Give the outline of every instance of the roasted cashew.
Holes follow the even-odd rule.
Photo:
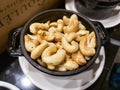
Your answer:
[[[60,42],[63,36],[64,36],[63,33],[59,32],[58,32],[54,33],[55,40],[54,38],[54,40],[59,42],[59,40]]]
[[[80,41],[82,36],[89,34],[89,31],[87,30],[80,30],[75,34],[77,34],[75,40],[79,42]]]
[[[70,45],[69,43],[63,36],[62,41],[62,45],[65,50],[69,53],[73,53],[77,51],[78,49],[78,43],[74,41],[70,42],[72,43]]]
[[[41,39],[48,41],[53,41],[54,39],[54,33],[46,31],[40,30],[38,32],[39,36],[40,34]]]
[[[73,32],[68,34],[67,33],[64,35],[65,39],[69,42],[70,42],[76,38],[77,34]]]
[[[55,70],[55,65],[51,64],[47,64],[47,68],[51,70]]]
[[[36,22],[31,24],[29,28],[31,33],[36,34],[37,34],[38,30],[42,30],[40,29],[44,30],[48,30],[49,26],[49,22],[50,24],[49,20],[47,23],[38,23]]]
[[[77,64],[82,65],[86,64],[87,63],[84,57],[80,52],[80,51],[77,52],[72,54],[72,60],[74,60]]]
[[[79,30],[77,33],[77,35],[83,36],[89,34],[89,31],[87,30]]]
[[[44,42],[39,45],[33,50],[32,50],[31,54],[31,58],[34,59],[36,59],[41,56],[42,53],[47,46],[48,48],[48,43],[46,42]]]
[[[42,56],[42,61],[46,63],[47,64],[58,65],[64,61],[66,53],[65,50],[61,49],[58,49],[58,51],[56,45],[51,45],[43,51]]]
[[[50,25],[50,27],[54,27],[56,33],[57,32],[62,32],[64,24],[63,20],[62,19],[58,19],[57,22],[52,22]]]
[[[67,71],[66,67],[65,67],[64,63],[59,65],[56,67],[57,72],[58,71]]]
[[[76,14],[72,14],[70,18],[70,20],[77,20],[78,22],[78,18]]]
[[[69,18],[67,16],[63,16],[63,19],[64,25],[68,25],[69,23]]]
[[[68,25],[71,19],[72,20],[78,20],[78,19],[77,15],[73,14],[73,16],[72,14],[70,18],[66,17],[68,16],[63,16],[63,21],[65,25]]]
[[[55,32],[62,32],[63,28],[64,25],[63,20],[59,19],[58,21],[57,19],[57,24],[58,24],[56,29]]]
[[[64,48],[63,47],[61,42],[56,42],[58,43],[55,43],[58,49],[60,48]]]
[[[87,43],[88,47],[93,48],[97,47],[96,46],[96,37],[94,32],[92,32],[88,35],[87,39]]]
[[[96,51],[95,52],[95,48],[89,47],[88,48],[87,41],[87,37],[88,35],[84,36],[83,36],[81,41],[80,42],[79,46],[81,53],[85,56],[89,56],[87,57],[92,56],[94,55]]]
[[[24,38],[25,42],[24,40],[25,48],[28,52],[30,52],[35,49],[36,46],[39,45],[39,41],[36,39],[37,38],[33,36],[33,37],[30,35],[25,35]]]
[[[79,29],[79,24],[78,20],[70,20],[68,26],[64,26],[63,30],[65,34],[66,33],[77,32]]]
[[[79,66],[75,61],[71,60],[67,60],[64,65],[64,67],[68,70],[73,70],[78,68]]]
[[[86,27],[82,24],[83,23],[79,21],[79,29],[82,30],[86,30]]]

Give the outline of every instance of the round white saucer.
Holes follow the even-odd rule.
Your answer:
[[[120,23],[120,6],[116,6],[118,7],[114,8],[118,10],[119,8],[119,13],[113,16],[107,18],[103,20],[99,20],[91,19],[88,17],[90,20],[97,21],[101,22],[104,26],[105,28],[109,28],[117,25]],[[78,12],[75,6],[75,3],[74,2],[76,1],[72,0],[66,0],[65,3],[65,8],[68,10],[72,10],[76,12]]]
[[[101,74],[104,67],[105,61],[105,52],[104,47],[101,47],[100,53],[94,64],[91,66],[90,67],[90,68],[83,72],[79,74],[72,76],[62,77],[58,76],[54,76],[46,74],[38,70],[31,65],[30,64],[25,58],[26,57],[20,56],[19,58],[19,62],[20,66],[24,73],[31,81],[31,82],[39,88],[45,90],[83,90],[87,88],[93,84],[98,78]]]
[[[14,85],[10,83],[4,81],[0,81],[0,86],[3,87],[4,87],[10,90],[21,90],[18,88]]]

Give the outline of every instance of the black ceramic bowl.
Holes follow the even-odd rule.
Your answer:
[[[42,12],[38,14],[29,20],[25,25],[21,33],[20,39],[20,43],[22,51],[23,54],[26,58],[33,66],[39,70],[49,74],[61,76],[72,75],[79,73],[85,70],[90,66],[93,64],[97,57],[98,56],[101,45],[101,44],[100,40],[101,41],[96,29],[92,22],[91,22],[85,17],[79,14],[72,11],[65,10],[61,10],[55,9],[57,10],[50,10]],[[48,69],[47,68],[40,65],[30,58],[30,54],[26,51],[24,44],[25,40],[24,42],[24,35],[27,35],[25,34],[30,33],[29,31],[29,27],[32,23],[37,22],[42,22],[44,23],[48,21],[49,19],[52,23],[52,21],[57,21],[57,20],[62,18],[64,15],[68,17],[69,17],[73,14],[75,13],[77,15],[79,20],[82,21],[82,22],[88,30],[93,30],[95,32],[97,40],[96,54],[88,61],[86,65],[82,66],[81,66],[77,69],[75,70],[62,72],[58,71],[55,71]]]
[[[101,20],[105,19],[112,16],[113,15],[118,13],[118,11],[114,9],[120,2],[120,0],[75,0],[75,6],[79,13],[81,13],[86,16],[92,19]]]
[[[100,28],[95,26],[96,22],[94,22],[94,23],[89,20],[84,16],[83,16],[80,14],[76,13],[76,12],[63,9],[54,9],[45,11],[39,13],[33,17],[26,23],[22,29],[15,30],[15,33],[13,34],[14,38],[13,36],[11,40],[9,43],[13,42],[13,44],[12,48],[15,44],[16,39],[15,39],[18,34],[16,34],[16,32],[20,32],[20,51],[19,49],[15,50],[13,47],[12,50],[10,45],[9,51],[11,50],[13,53],[11,55],[17,56],[18,53],[18,56],[21,55],[22,55],[27,59],[29,63],[39,70],[43,72],[51,75],[60,76],[66,76],[75,75],[80,73],[84,71],[88,68],[94,63],[95,63],[96,58],[98,57],[101,46],[102,42],[101,44],[101,39],[99,34],[99,30]],[[29,34],[27,33],[31,33],[29,31],[29,27],[32,23],[37,22],[43,22],[43,23],[49,20],[52,22],[52,21],[56,21],[61,18],[65,15],[65,16],[70,17],[72,14],[76,14],[77,15],[79,20],[84,24],[88,31],[89,30],[94,31],[97,39],[96,54],[92,57],[91,58],[84,66],[81,66],[75,70],[69,71],[59,72],[61,71],[55,71],[48,69],[47,68],[40,65],[38,63],[31,59],[30,55],[26,50],[24,44],[25,40],[24,42],[24,35]],[[13,52],[14,51],[16,52]],[[21,54],[20,53],[21,51]]]
[[[97,8],[102,9],[113,8],[117,6],[120,2],[120,0],[75,0],[78,1],[84,6],[89,9],[92,9],[90,8],[95,9],[99,9]]]

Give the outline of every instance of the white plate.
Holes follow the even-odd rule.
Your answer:
[[[19,57],[19,63],[21,67],[21,68],[26,76],[31,80],[31,82],[39,88],[45,90],[83,90],[87,88],[93,84],[98,78],[101,74],[104,67],[105,59],[105,52],[104,47],[101,47],[100,53],[94,64],[88,69],[85,71],[77,75],[65,77],[54,76],[46,74],[38,70],[31,65],[29,63],[25,58],[26,57]]]
[[[16,87],[16,86],[10,83],[4,81],[0,81],[0,86],[7,88],[11,90],[20,90],[20,89]]]
[[[105,26],[103,27],[108,28],[118,25],[120,22],[120,12],[119,13],[115,15],[110,17],[103,20],[96,20],[92,19],[90,20],[97,21],[101,22],[101,23]],[[72,10],[76,12],[78,12],[75,6],[74,0],[66,0],[65,3],[65,8],[68,10]],[[120,10],[120,6],[118,6],[114,9],[119,9]]]

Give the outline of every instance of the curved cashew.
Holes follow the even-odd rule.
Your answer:
[[[33,37],[31,35],[29,36],[29,35],[26,35],[24,37],[25,42],[24,43],[25,44],[25,48],[28,52],[30,52],[35,49],[36,46],[39,45],[39,41],[36,39],[36,37],[33,36]],[[32,37],[32,38],[31,37]]]
[[[64,65],[64,67],[68,70],[73,70],[78,68],[79,66],[75,61],[71,60],[67,60]]]
[[[75,40],[79,42],[80,40],[81,42],[81,37],[85,35],[89,34],[89,31],[85,30],[80,30],[75,34],[77,34]]]
[[[95,48],[88,47],[87,42],[87,35],[85,36],[83,36],[81,42],[80,40],[80,44],[79,47],[82,54],[89,57],[89,56],[93,56],[95,53]]]
[[[38,33],[42,39],[43,39],[47,41],[53,41],[54,39],[54,33],[46,31],[39,30]]]
[[[87,39],[87,43],[88,47],[93,48],[97,47],[96,46],[96,37],[94,32],[92,32],[88,35]]]
[[[46,42],[44,42],[42,43],[35,48],[31,53],[31,57],[32,59],[36,59],[41,56],[42,53],[47,46],[48,48],[48,43]]]
[[[58,49],[60,48],[64,48],[63,47],[61,42],[56,42],[58,43],[55,43]]]
[[[62,32],[63,28],[64,25],[63,20],[59,19],[58,21],[57,19],[57,25],[58,23],[56,30],[54,31],[58,32]]]
[[[70,20],[69,24],[67,25],[69,26],[64,26],[63,31],[64,29],[64,33],[66,33],[77,32],[79,29],[79,24],[78,20]]]
[[[55,70],[55,65],[51,64],[47,64],[47,68],[51,70]]]
[[[46,22],[48,23],[38,23],[36,22],[31,24],[29,28],[31,33],[36,34],[37,34],[37,31],[41,29],[44,30],[48,30],[50,21]]]
[[[52,45],[50,46],[43,51],[42,56],[42,61],[46,63],[47,64],[58,65],[64,61],[66,53],[65,50],[61,49],[57,50],[57,47],[54,45]],[[57,52],[56,53],[56,51],[57,51]]]
[[[63,20],[62,19],[58,19],[57,22],[53,22],[49,25],[52,27],[54,27],[55,32],[62,32],[64,24]]]
[[[65,25],[68,25],[71,19],[72,20],[78,20],[78,19],[77,15],[73,14],[73,16],[72,14],[70,18],[66,17],[68,16],[63,16],[63,21]]]
[[[65,25],[68,25],[69,23],[69,18],[67,16],[63,16],[63,21]]]
[[[63,33],[59,32],[55,32],[57,33],[54,33],[55,41],[61,41],[62,37],[63,37]]]
[[[77,35],[83,36],[89,34],[89,31],[87,30],[79,30],[77,33]]]
[[[77,51],[78,49],[78,43],[74,41],[70,42],[72,43],[70,45],[64,37],[62,39],[62,45],[65,50],[69,53],[73,53]]]
[[[84,57],[80,52],[80,51],[77,52],[72,54],[72,60],[74,60],[77,64],[82,65],[86,64],[87,63]]]
[[[67,71],[67,70],[64,64],[61,64],[57,66],[56,69],[58,71]]]
[[[82,24],[83,23],[79,21],[79,29],[82,30],[86,30],[86,27]]]
[[[70,42],[76,38],[77,34],[73,32],[68,34],[67,33],[64,35],[65,39],[69,42]]]
[[[55,53],[56,51],[57,53],[57,46],[55,44],[51,43],[50,43],[48,47],[44,50],[41,56],[41,58],[43,58],[51,55]]]
[[[70,18],[70,20],[78,20],[78,18],[76,14],[72,14]]]

